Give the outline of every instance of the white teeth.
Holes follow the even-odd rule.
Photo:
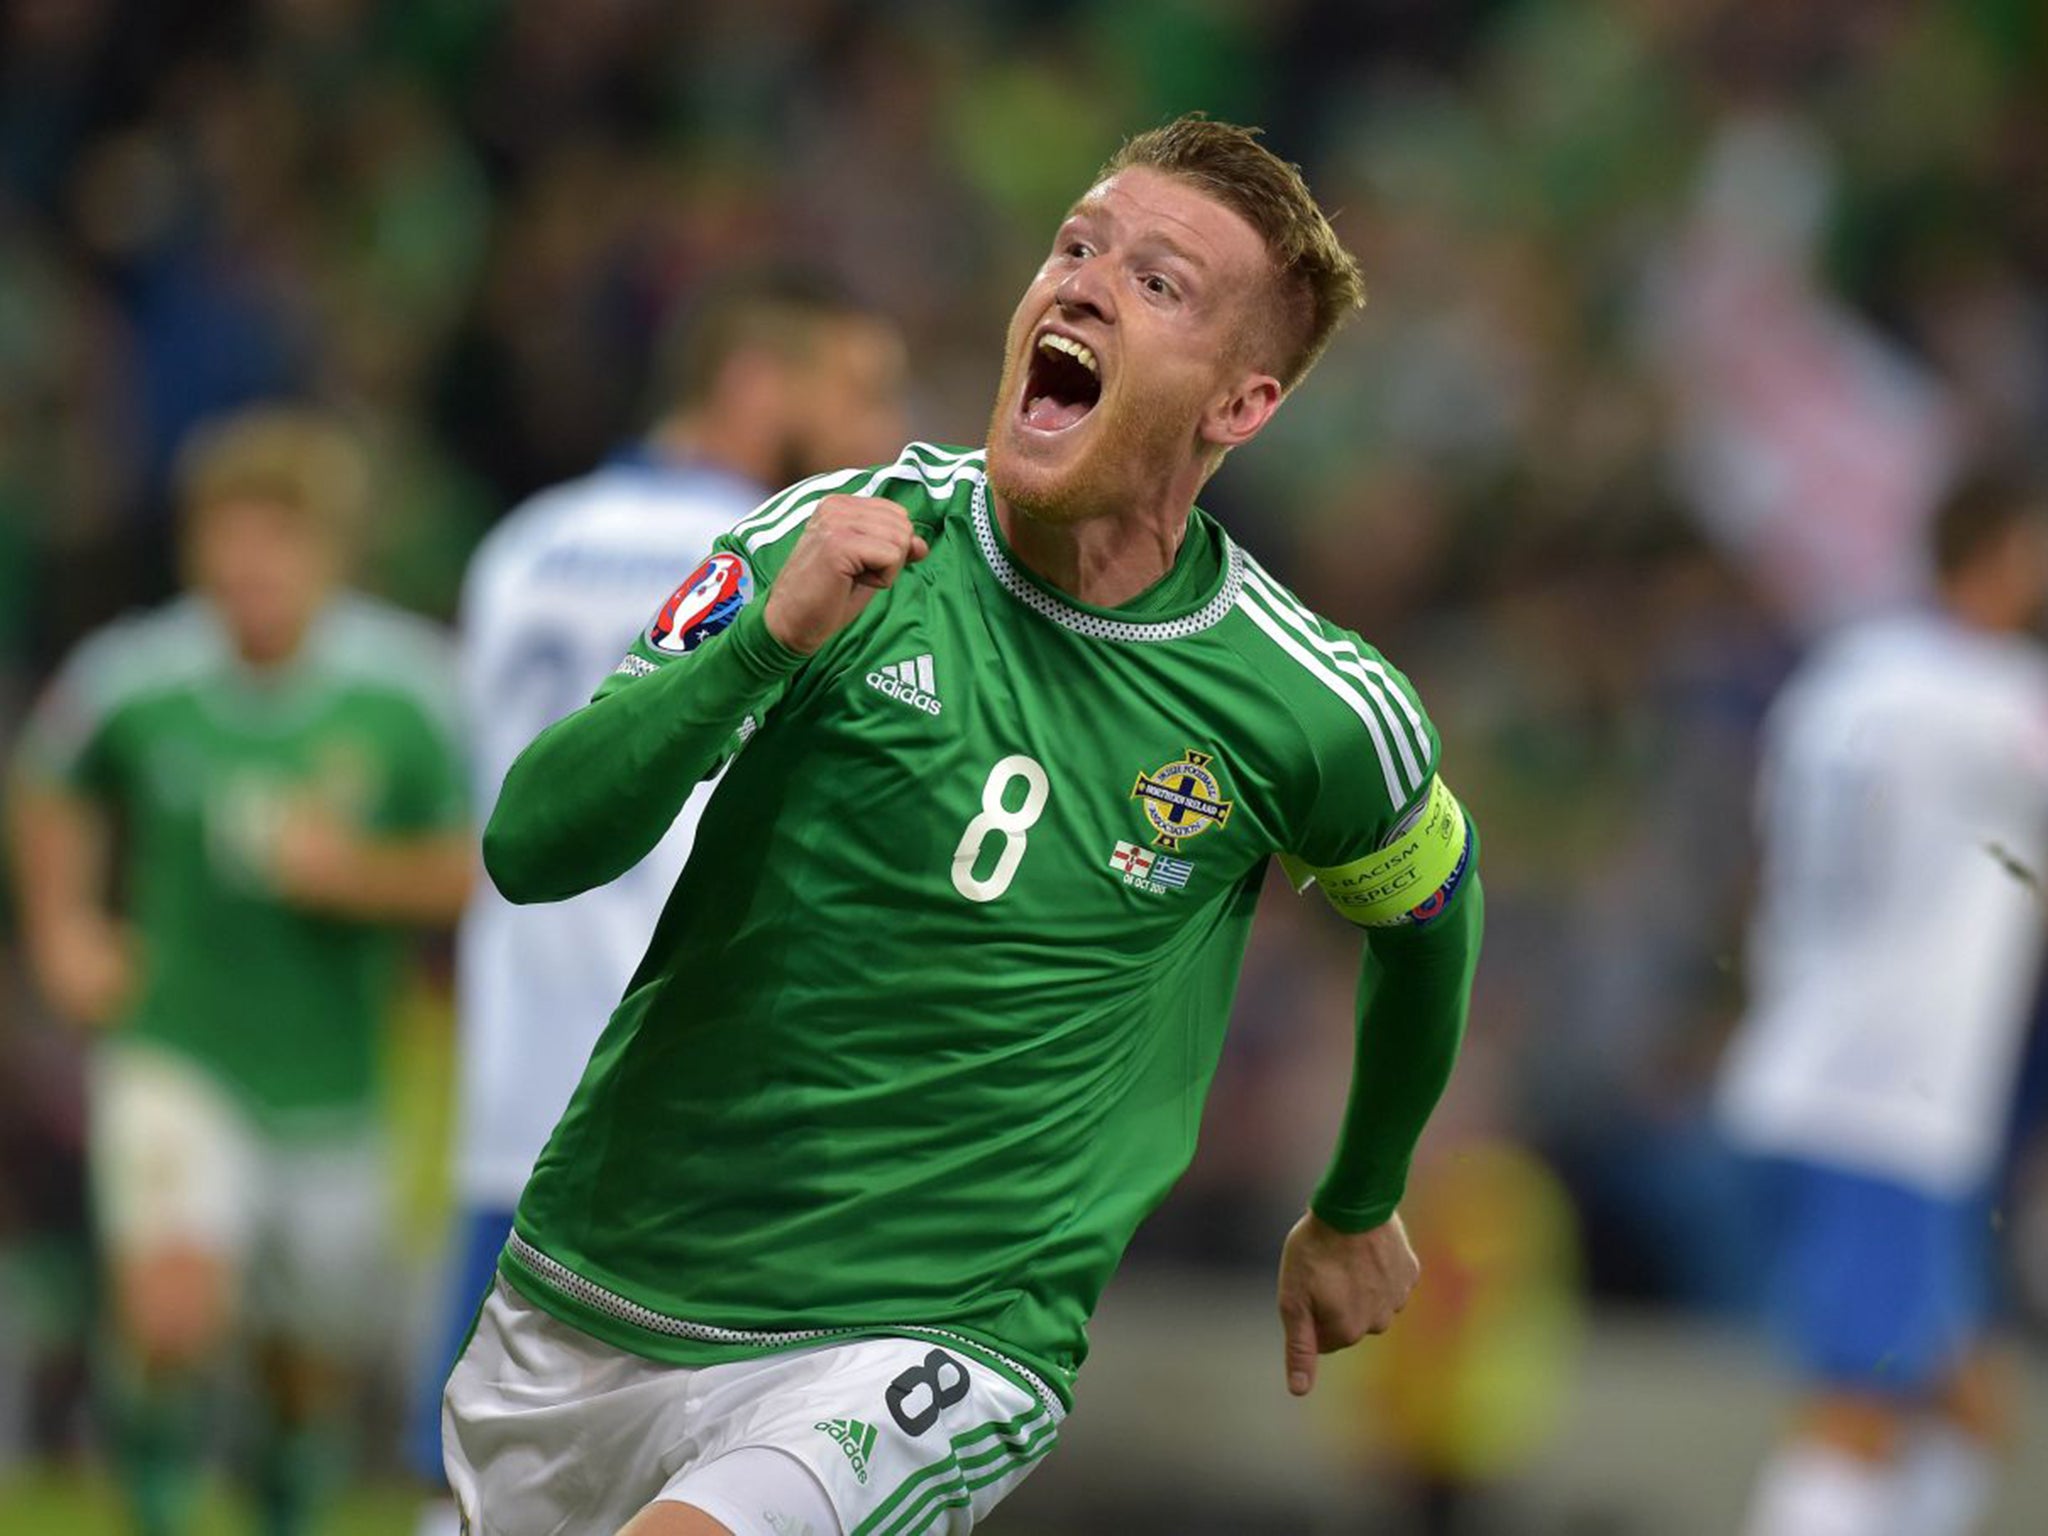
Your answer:
[[[1093,375],[1099,375],[1099,369],[1094,353],[1086,345],[1067,337],[1054,333],[1048,333],[1040,338],[1040,349],[1062,353],[1075,359]]]

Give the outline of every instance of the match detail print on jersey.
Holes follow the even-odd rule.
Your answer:
[[[1299,888],[1313,880],[1342,915],[1360,926],[1379,927],[1427,923],[1443,911],[1467,874],[1471,863],[1472,833],[1464,811],[1440,777],[1433,777],[1426,797],[1383,847],[1347,865],[1317,870],[1285,855],[1282,863]]]
[[[1107,862],[1108,869],[1121,876],[1123,885],[1157,894],[1163,894],[1186,887],[1195,867],[1192,862],[1128,842],[1118,840]]]
[[[753,595],[753,578],[745,560],[737,554],[720,552],[705,560],[670,596],[647,631],[646,641],[655,651],[672,655],[687,654],[707,639],[727,629]]]

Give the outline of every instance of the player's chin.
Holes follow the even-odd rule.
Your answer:
[[[991,485],[1006,502],[1026,507],[1065,500],[1078,480],[1084,478],[1096,425],[1092,415],[1058,432],[1040,431],[1016,416],[1009,419],[990,442],[988,463]]]
[[[1003,503],[1043,523],[1065,524],[1086,520],[1084,489],[1088,480],[1081,463],[1051,464],[1024,455],[1010,457],[991,451],[989,462],[989,485]]]

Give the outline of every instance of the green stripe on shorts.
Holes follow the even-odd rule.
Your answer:
[[[995,1466],[951,1487],[941,1483],[928,1489],[899,1523],[891,1527],[885,1536],[912,1536],[927,1531],[947,1508],[969,1504],[974,1491],[1023,1472],[1053,1449],[1057,1438],[1054,1426],[1047,1425],[1041,1430],[1016,1459],[1005,1458]]]
[[[916,1522],[944,1508],[966,1501],[972,1490],[1020,1471],[1051,1449],[1059,1430],[1042,1403],[1036,1404],[1009,1420],[986,1424],[951,1438],[949,1455],[914,1472],[852,1531],[851,1536],[896,1536],[916,1528]],[[994,1462],[994,1472],[982,1472]],[[980,1474],[970,1481],[969,1472]],[[994,1442],[975,1449],[983,1441]]]

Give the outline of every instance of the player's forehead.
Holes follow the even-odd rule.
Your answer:
[[[1149,166],[1131,166],[1098,181],[1072,205],[1064,222],[1098,226],[1122,241],[1158,243],[1201,269],[1222,271],[1262,269],[1270,263],[1265,241],[1250,221],[1215,194],[1184,178]]]
[[[186,511],[187,534],[190,539],[229,544],[252,537],[323,548],[337,540],[339,533],[315,512],[288,499],[249,491],[219,496],[194,505]]]

